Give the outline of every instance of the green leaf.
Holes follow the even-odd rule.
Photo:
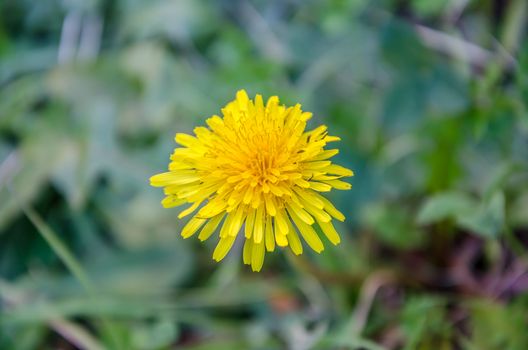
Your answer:
[[[444,0],[413,0],[412,5],[413,9],[421,16],[426,16],[441,15],[443,9],[447,6],[448,2]]]
[[[501,37],[501,43],[508,52],[513,52],[517,50],[523,39],[523,32],[525,32],[526,24],[528,17],[528,3],[524,0],[513,0],[507,8],[508,9],[502,30]]]
[[[135,349],[153,350],[168,347],[175,341],[179,333],[174,321],[168,320],[158,320],[150,324],[144,324],[134,327],[131,335],[133,344]]]
[[[467,194],[460,192],[445,192],[433,196],[426,200],[426,201],[419,211],[417,218],[417,222],[421,224],[431,224],[443,220],[456,218],[465,213],[469,213],[479,204]]]
[[[481,300],[471,303],[469,307],[471,316],[471,337],[470,344],[475,348],[481,350],[500,350],[504,349],[513,350],[524,350],[528,348],[528,334],[526,331],[528,324],[526,320],[526,305],[521,301],[514,302],[512,305],[505,305],[489,300]]]
[[[442,349],[451,349],[449,341],[452,331],[451,325],[447,318],[446,311],[446,304],[445,300],[439,298],[428,296],[411,297],[405,304],[401,317],[401,326],[406,339],[404,350],[425,349],[433,349],[437,350]]]
[[[527,213],[528,203],[528,189],[526,189],[520,193],[512,204],[509,213],[510,222],[509,223],[514,225],[528,227],[528,217]]]
[[[63,135],[52,131],[47,126],[43,125],[40,133],[31,134],[20,147],[9,156],[9,164],[6,176],[5,185],[0,187],[0,230],[8,225],[20,212],[20,203],[28,203],[34,200],[44,189],[57,163],[65,152]]]
[[[461,192],[445,192],[429,198],[419,211],[417,218],[417,222],[421,224],[429,224],[448,219],[454,219],[457,225],[474,233],[489,238],[498,236],[504,225],[505,215],[505,200],[503,192],[495,192],[490,198],[479,203],[468,195]]]
[[[397,248],[406,249],[419,246],[423,240],[424,234],[414,225],[412,218],[411,213],[401,206],[390,206],[386,204],[376,204],[365,208],[362,215],[367,225],[371,227],[379,239],[384,242]]]
[[[505,187],[508,182],[514,174],[525,170],[523,166],[519,163],[515,163],[510,161],[507,161],[502,164],[498,165],[491,173],[489,177],[486,182],[483,195],[485,199],[489,198],[497,191]]]
[[[494,238],[498,236],[504,227],[505,219],[505,200],[503,192],[496,192],[488,201],[484,201],[475,211],[471,212],[466,215],[462,214],[458,215],[457,223],[461,226],[477,234],[487,238]]]

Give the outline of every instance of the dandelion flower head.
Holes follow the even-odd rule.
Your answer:
[[[170,158],[169,171],[150,177],[151,185],[164,188],[165,197],[161,204],[166,208],[191,204],[178,214],[178,218],[193,215],[180,234],[186,239],[198,232],[198,240],[205,241],[219,230],[219,239],[213,254],[213,260],[220,261],[227,255],[239,235],[244,235],[243,262],[251,266],[253,271],[260,271],[263,264],[265,252],[272,252],[277,247],[289,247],[295,255],[303,253],[302,238],[310,248],[319,253],[325,249],[318,231],[336,246],[341,240],[333,224],[333,218],[343,222],[345,217],[322,193],[335,189],[348,190],[352,186],[340,179],[354,174],[351,170],[332,163],[329,159],[338,153],[338,149],[324,149],[329,143],[341,140],[337,137],[328,135],[326,126],[322,125],[310,131],[305,130],[307,120],[311,118],[311,113],[303,112],[299,104],[289,108],[280,104],[278,97],[273,96],[264,103],[262,96],[258,95],[252,101],[242,89],[237,92],[235,100],[231,101],[221,110],[223,117],[215,115],[207,120],[208,127],[196,127],[193,135],[177,133],[174,140],[183,147],[176,148]]]

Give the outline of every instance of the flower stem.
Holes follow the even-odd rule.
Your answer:
[[[67,268],[78,281],[88,292],[93,293],[95,289],[87,274],[84,270],[81,265],[63,242],[32,208],[26,207],[21,207],[27,217],[59,258],[64,263]]]
[[[95,286],[86,272],[80,263],[66,245],[59,237],[44,221],[38,213],[31,208],[22,204],[20,206],[27,217],[55,253],[65,265],[72,275],[75,277],[91,298],[94,298],[96,290]],[[108,334],[113,346],[112,349],[121,349],[119,339],[114,326],[106,319],[101,319],[101,324]]]

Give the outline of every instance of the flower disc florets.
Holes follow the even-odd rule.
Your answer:
[[[198,239],[207,240],[220,226],[219,241],[213,254],[214,260],[219,261],[227,255],[240,231],[244,232],[245,240],[243,255],[244,263],[251,265],[254,271],[259,271],[263,264],[265,250],[272,251],[278,246],[282,247],[289,246],[294,254],[301,254],[303,249],[298,232],[313,250],[320,252],[325,248],[313,226],[319,226],[321,230],[333,244],[338,244],[340,239],[332,223],[333,218],[343,221],[345,217],[319,192],[327,192],[334,188],[344,190],[350,189],[350,185],[339,178],[353,175],[352,171],[332,163],[329,159],[338,153],[337,149],[324,150],[327,144],[340,138],[328,135],[326,126],[322,125],[310,131],[305,131],[307,121],[312,113],[303,112],[299,104],[293,107],[280,106],[277,96],[269,98],[266,105],[259,94],[254,101],[249,99],[245,91],[241,90],[237,94],[236,98],[222,109],[223,118],[215,115],[207,120],[208,127],[198,127],[194,129],[195,136],[177,133],[175,141],[183,147],[174,149],[168,171],[154,176],[150,180],[153,186],[164,187],[165,197],[161,204],[167,208],[190,203],[189,207],[179,214],[179,218],[195,213],[182,231],[182,237],[187,238],[199,231]]]

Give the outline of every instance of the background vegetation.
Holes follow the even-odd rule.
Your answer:
[[[2,0],[0,10],[0,349],[405,349],[528,349],[528,41],[527,37],[528,3],[524,0],[304,0],[231,1],[161,0],[144,1]],[[328,123],[331,133],[342,137],[338,162],[355,170],[352,192],[330,194],[348,220],[339,227],[344,242],[336,248],[328,244],[324,254],[307,254],[296,260],[285,252],[268,255],[262,272],[257,274],[242,265],[240,254],[234,252],[220,265],[211,261],[212,247],[178,237],[182,225],[173,211],[160,208],[161,191],[148,186],[148,177],[165,169],[176,131],[189,132],[226,103],[240,87],[267,96],[278,94],[286,104],[299,102],[315,115],[315,123]]]

